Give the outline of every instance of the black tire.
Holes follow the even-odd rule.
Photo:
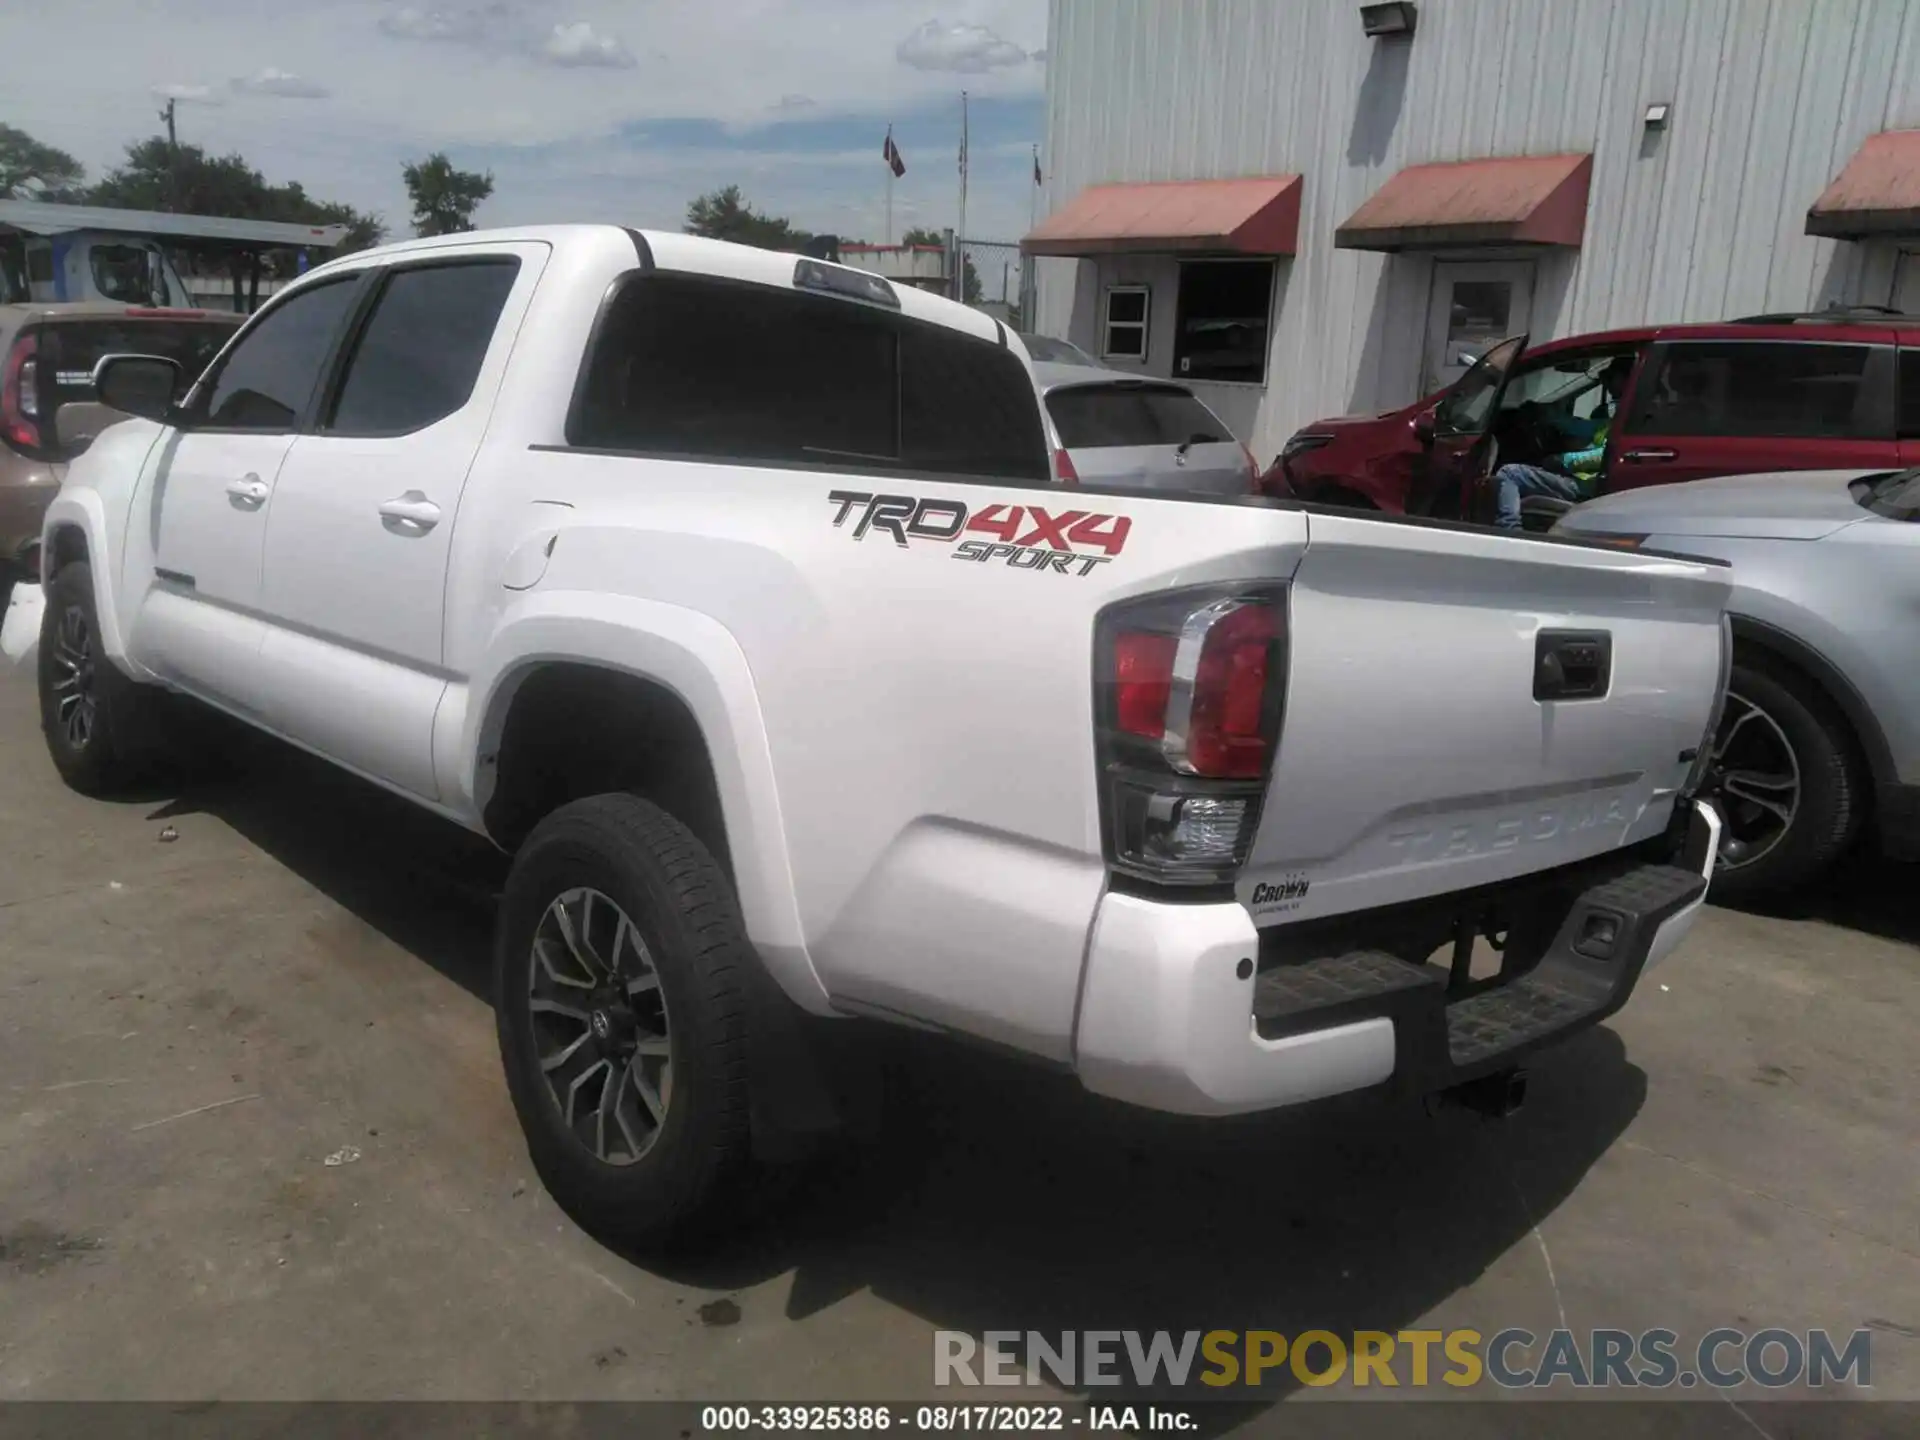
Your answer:
[[[42,727],[49,753],[59,774],[72,789],[91,796],[107,796],[123,791],[150,775],[162,737],[164,693],[131,680],[117,669],[101,650],[98,616],[90,566],[84,561],[63,565],[48,587],[38,654],[38,681]]]
[[[754,964],[731,887],[710,852],[685,826],[652,803],[627,794],[605,794],[564,805],[539,824],[518,851],[503,896],[496,935],[495,1008],[507,1083],[535,1168],[555,1200],[591,1234],[633,1250],[660,1251],[692,1245],[712,1235],[734,1217],[752,1164],[749,1110],[749,967]],[[535,941],[559,897],[582,888],[612,901],[640,935],[661,996],[671,1075],[654,1093],[667,1095],[650,1140],[638,1155],[606,1156],[568,1124],[540,1057],[555,1019],[536,1032],[532,990],[536,977]],[[603,1047],[600,1000],[591,1000],[585,1062]],[[571,1061],[554,1073],[563,1078],[581,1062]]]
[[[1711,888],[1714,900],[1741,906],[1784,901],[1824,875],[1855,839],[1861,820],[1865,790],[1860,764],[1844,719],[1816,685],[1791,671],[1750,655],[1737,657],[1730,673],[1728,706],[1716,739],[1715,789],[1724,824],[1721,852]],[[1786,746],[1799,785],[1790,820],[1763,843],[1742,842],[1739,831],[1761,838],[1771,823],[1763,810],[1737,792],[1743,787],[1727,778],[1746,755],[1760,768],[1754,746],[1763,740]],[[1734,732],[1749,709],[1758,712]]]

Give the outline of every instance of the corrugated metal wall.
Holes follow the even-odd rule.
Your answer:
[[[1530,323],[1537,339],[1652,321],[1703,320],[1845,300],[1889,302],[1900,249],[1805,236],[1805,211],[1869,133],[1920,126],[1920,0],[1420,0],[1412,43],[1369,40],[1362,32],[1358,0],[1051,0],[1044,208],[1049,212],[1091,183],[1301,172],[1306,177],[1299,255],[1282,265],[1267,396],[1243,395],[1232,408],[1257,415],[1246,437],[1264,463],[1298,424],[1321,415],[1398,405],[1416,397],[1432,258],[1334,250],[1332,229],[1406,164],[1494,155],[1591,151],[1595,157],[1584,248],[1541,264]],[[1087,262],[1041,261],[1040,326],[1089,344],[1099,290]],[[1674,106],[1664,132],[1643,130],[1644,106],[1662,100]]]

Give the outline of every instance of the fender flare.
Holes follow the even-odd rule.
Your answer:
[[[657,601],[598,592],[556,590],[531,592],[508,608],[486,642],[469,692],[477,698],[462,720],[454,788],[463,807],[482,814],[494,782],[493,767],[508,711],[521,683],[544,663],[599,666],[662,685],[686,704],[705,738],[718,792],[736,888],[747,934],[773,977],[795,1003],[815,1014],[832,1013],[826,992],[806,950],[771,754],[758,696],[746,657],[731,632],[708,615]]]
[[[143,668],[129,660],[117,592],[116,554],[111,544],[103,501],[98,491],[91,488],[62,488],[48,508],[42,526],[43,569],[55,551],[54,538],[62,530],[78,530],[84,539],[93,583],[100,641],[105,654],[118,668],[143,681],[152,679]]]

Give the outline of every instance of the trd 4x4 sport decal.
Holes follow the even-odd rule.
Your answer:
[[[833,490],[827,498],[836,507],[832,525],[842,529],[853,519],[852,538],[861,542],[877,531],[905,549],[918,540],[953,546],[952,558],[980,563],[1003,562],[1007,567],[1085,576],[1123,551],[1131,526],[1131,517],[1070,509],[1054,512],[1040,506],[996,503],[976,508],[951,500]],[[991,539],[963,538],[971,533],[995,537]]]

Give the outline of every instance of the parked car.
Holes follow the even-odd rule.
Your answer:
[[[1863,829],[1876,833],[1887,855],[1920,860],[1920,632],[1920,468],[1887,472],[1835,471],[1757,474],[1619,493],[1578,507],[1560,521],[1555,532],[1732,562],[1734,585],[1729,607],[1734,642],[1726,708],[1710,753],[1709,787],[1724,817],[1715,894],[1743,900],[1779,897],[1819,881]]]
[[[1839,468],[1891,468],[1920,463],[1920,318],[1865,308],[1805,315],[1767,315],[1734,322],[1627,329],[1577,336],[1529,348],[1524,335],[1492,348],[1451,388],[1395,411],[1315,421],[1292,435],[1267,473],[1266,488],[1276,494],[1283,479],[1303,499],[1399,512],[1444,513],[1477,470],[1508,461],[1539,462],[1559,448],[1552,423],[1557,416],[1590,416],[1599,399],[1599,374],[1621,356],[1633,356],[1636,367],[1608,442],[1599,494],[1727,474]],[[1496,361],[1506,372],[1491,417],[1461,404],[1462,395],[1487,398],[1487,366]],[[1463,417],[1472,438],[1490,427],[1491,446],[1457,443]]]
[[[1255,493],[1258,469],[1250,452],[1233,437],[1229,427],[1184,385],[1107,368],[1036,363],[1032,369],[1042,396],[1057,480],[1062,483],[1112,486],[1200,494],[1243,496]]]
[[[182,696],[213,705],[490,838],[515,856],[496,922],[495,1009],[509,1092],[544,1182],[590,1228],[655,1246],[718,1223],[760,1159],[794,1151],[835,1117],[833,1022],[857,1015],[976,1038],[1074,1071],[1089,1090],[1159,1110],[1218,1116],[1386,1084],[1510,1105],[1520,1058],[1610,1015],[1694,922],[1714,860],[1718,819],[1690,797],[1717,702],[1729,571],[1605,545],[1485,536],[1269,503],[1055,490],[1034,378],[1001,324],[976,311],[826,262],[681,235],[572,225],[408,241],[325,264],[274,297],[175,408],[172,360],[118,356],[99,367],[102,396],[145,417],[112,427],[77,461],[46,519],[38,672],[45,743],[72,788],[106,795],[199,731],[168,723]],[[1470,974],[1473,937],[1502,937],[1499,975]]]
[[[1022,332],[1019,336],[1031,360],[1038,363],[1099,367],[1099,362],[1080,348],[1065,340]]]
[[[69,464],[107,424],[125,417],[95,402],[92,374],[97,361],[111,353],[142,353],[166,356],[179,366],[183,391],[234,333],[242,317],[218,312],[158,310],[95,302],[0,304],[0,586],[16,572],[24,551],[40,537],[42,518]]]

